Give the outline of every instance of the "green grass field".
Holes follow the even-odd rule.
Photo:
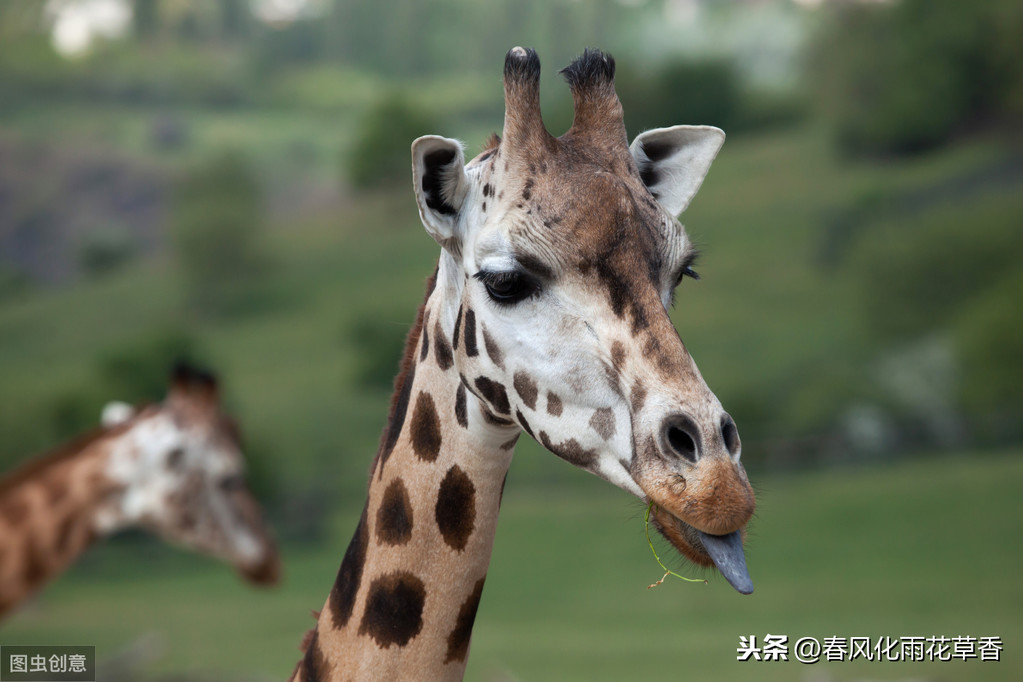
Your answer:
[[[668,582],[650,591],[646,586],[661,576],[644,540],[641,505],[602,482],[575,471],[568,490],[534,487],[517,479],[513,463],[490,573],[476,625],[467,680],[545,680],[700,679],[733,680],[853,679],[1006,680],[1023,676],[1020,564],[1023,559],[1020,489],[1023,485],[1023,459],[1014,451],[1000,454],[928,457],[870,470],[853,469],[758,478],[759,508],[746,546],[756,590],[749,598],[736,594],[719,576],[708,572],[709,585]],[[2,643],[95,643],[101,660],[148,642],[156,657],[135,673],[141,680],[192,674],[198,679],[247,680],[283,679],[298,658],[297,644],[328,592],[356,517],[347,513],[336,520],[329,545],[315,551],[286,551],[286,580],[281,588],[266,593],[242,586],[226,569],[190,556],[146,546],[96,548],[88,558],[0,629]],[[740,634],[804,636],[999,636],[1005,645],[1000,662],[891,663],[849,662],[822,664],[736,662]],[[544,466],[566,467],[550,456]]]

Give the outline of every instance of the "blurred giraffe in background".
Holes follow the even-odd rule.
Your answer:
[[[215,557],[233,565],[246,579],[261,585],[273,585],[279,578],[279,557],[273,537],[263,521],[261,509],[244,482],[244,463],[235,422],[222,411],[216,379],[210,374],[180,365],[173,371],[170,389],[163,402],[134,409],[120,402],[105,407],[101,427],[23,465],[0,480],[0,618],[72,564],[94,541],[125,528],[144,528],[169,541]]]

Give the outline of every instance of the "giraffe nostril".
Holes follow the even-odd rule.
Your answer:
[[[696,449],[695,444],[691,436],[680,429],[676,427],[670,427],[668,431],[668,441],[673,451],[691,461],[695,461],[696,457]]]
[[[725,414],[722,418],[721,425],[721,430],[724,443],[729,453],[734,456],[738,453],[740,445],[740,441],[734,420],[729,415]]]
[[[698,457],[699,450],[698,441],[698,432],[694,423],[689,417],[683,414],[677,414],[669,417],[665,420],[663,428],[663,440],[665,449],[667,453],[679,456],[691,462],[695,463]]]

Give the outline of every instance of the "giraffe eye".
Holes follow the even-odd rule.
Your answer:
[[[539,283],[528,275],[520,271],[495,272],[489,271],[480,271],[473,276],[482,282],[489,296],[494,302],[505,305],[513,305],[540,292]]]
[[[221,490],[228,493],[240,490],[244,487],[244,478],[240,475],[229,475],[219,480],[218,485]]]
[[[699,252],[692,249],[683,262],[679,274],[675,283],[676,288],[686,276],[694,280],[699,280],[700,276],[692,267],[699,257]]]

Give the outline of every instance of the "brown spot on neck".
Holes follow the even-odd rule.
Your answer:
[[[295,674],[296,680],[300,671],[302,682],[326,682],[330,676],[332,667],[319,645],[318,631],[314,629],[304,649],[304,655]]]
[[[28,516],[29,506],[27,500],[19,496],[12,499],[4,499],[0,500],[0,514],[10,526],[20,526]]]
[[[332,616],[333,626],[338,629],[345,627],[351,617],[363,573],[369,542],[369,534],[367,522],[367,509],[364,509],[353,538],[346,551],[328,600],[328,606]]]
[[[454,661],[465,661],[469,648],[473,626],[480,602],[485,581],[485,577],[479,579],[470,593],[466,598],[459,610],[455,626],[449,635],[447,641],[447,651],[444,663],[450,663]]]
[[[413,451],[423,461],[432,462],[436,460],[440,452],[442,441],[442,434],[440,422],[434,401],[431,395],[424,391],[420,391],[417,398],[410,428],[410,435]]]
[[[426,589],[423,581],[411,573],[404,571],[396,571],[375,579],[370,586],[366,598],[366,604],[359,630],[359,635],[367,635],[374,639],[379,647],[386,649],[395,646],[400,648],[405,646],[421,632],[423,624],[422,614],[426,599]]]
[[[453,549],[460,551],[465,549],[475,527],[476,510],[475,505],[475,486],[467,474],[457,465],[453,465],[448,471],[441,483],[435,508],[435,518],[445,543]]]
[[[411,539],[414,522],[413,510],[408,492],[401,478],[392,481],[385,491],[376,515],[376,536],[379,541],[392,546],[405,544]]]

